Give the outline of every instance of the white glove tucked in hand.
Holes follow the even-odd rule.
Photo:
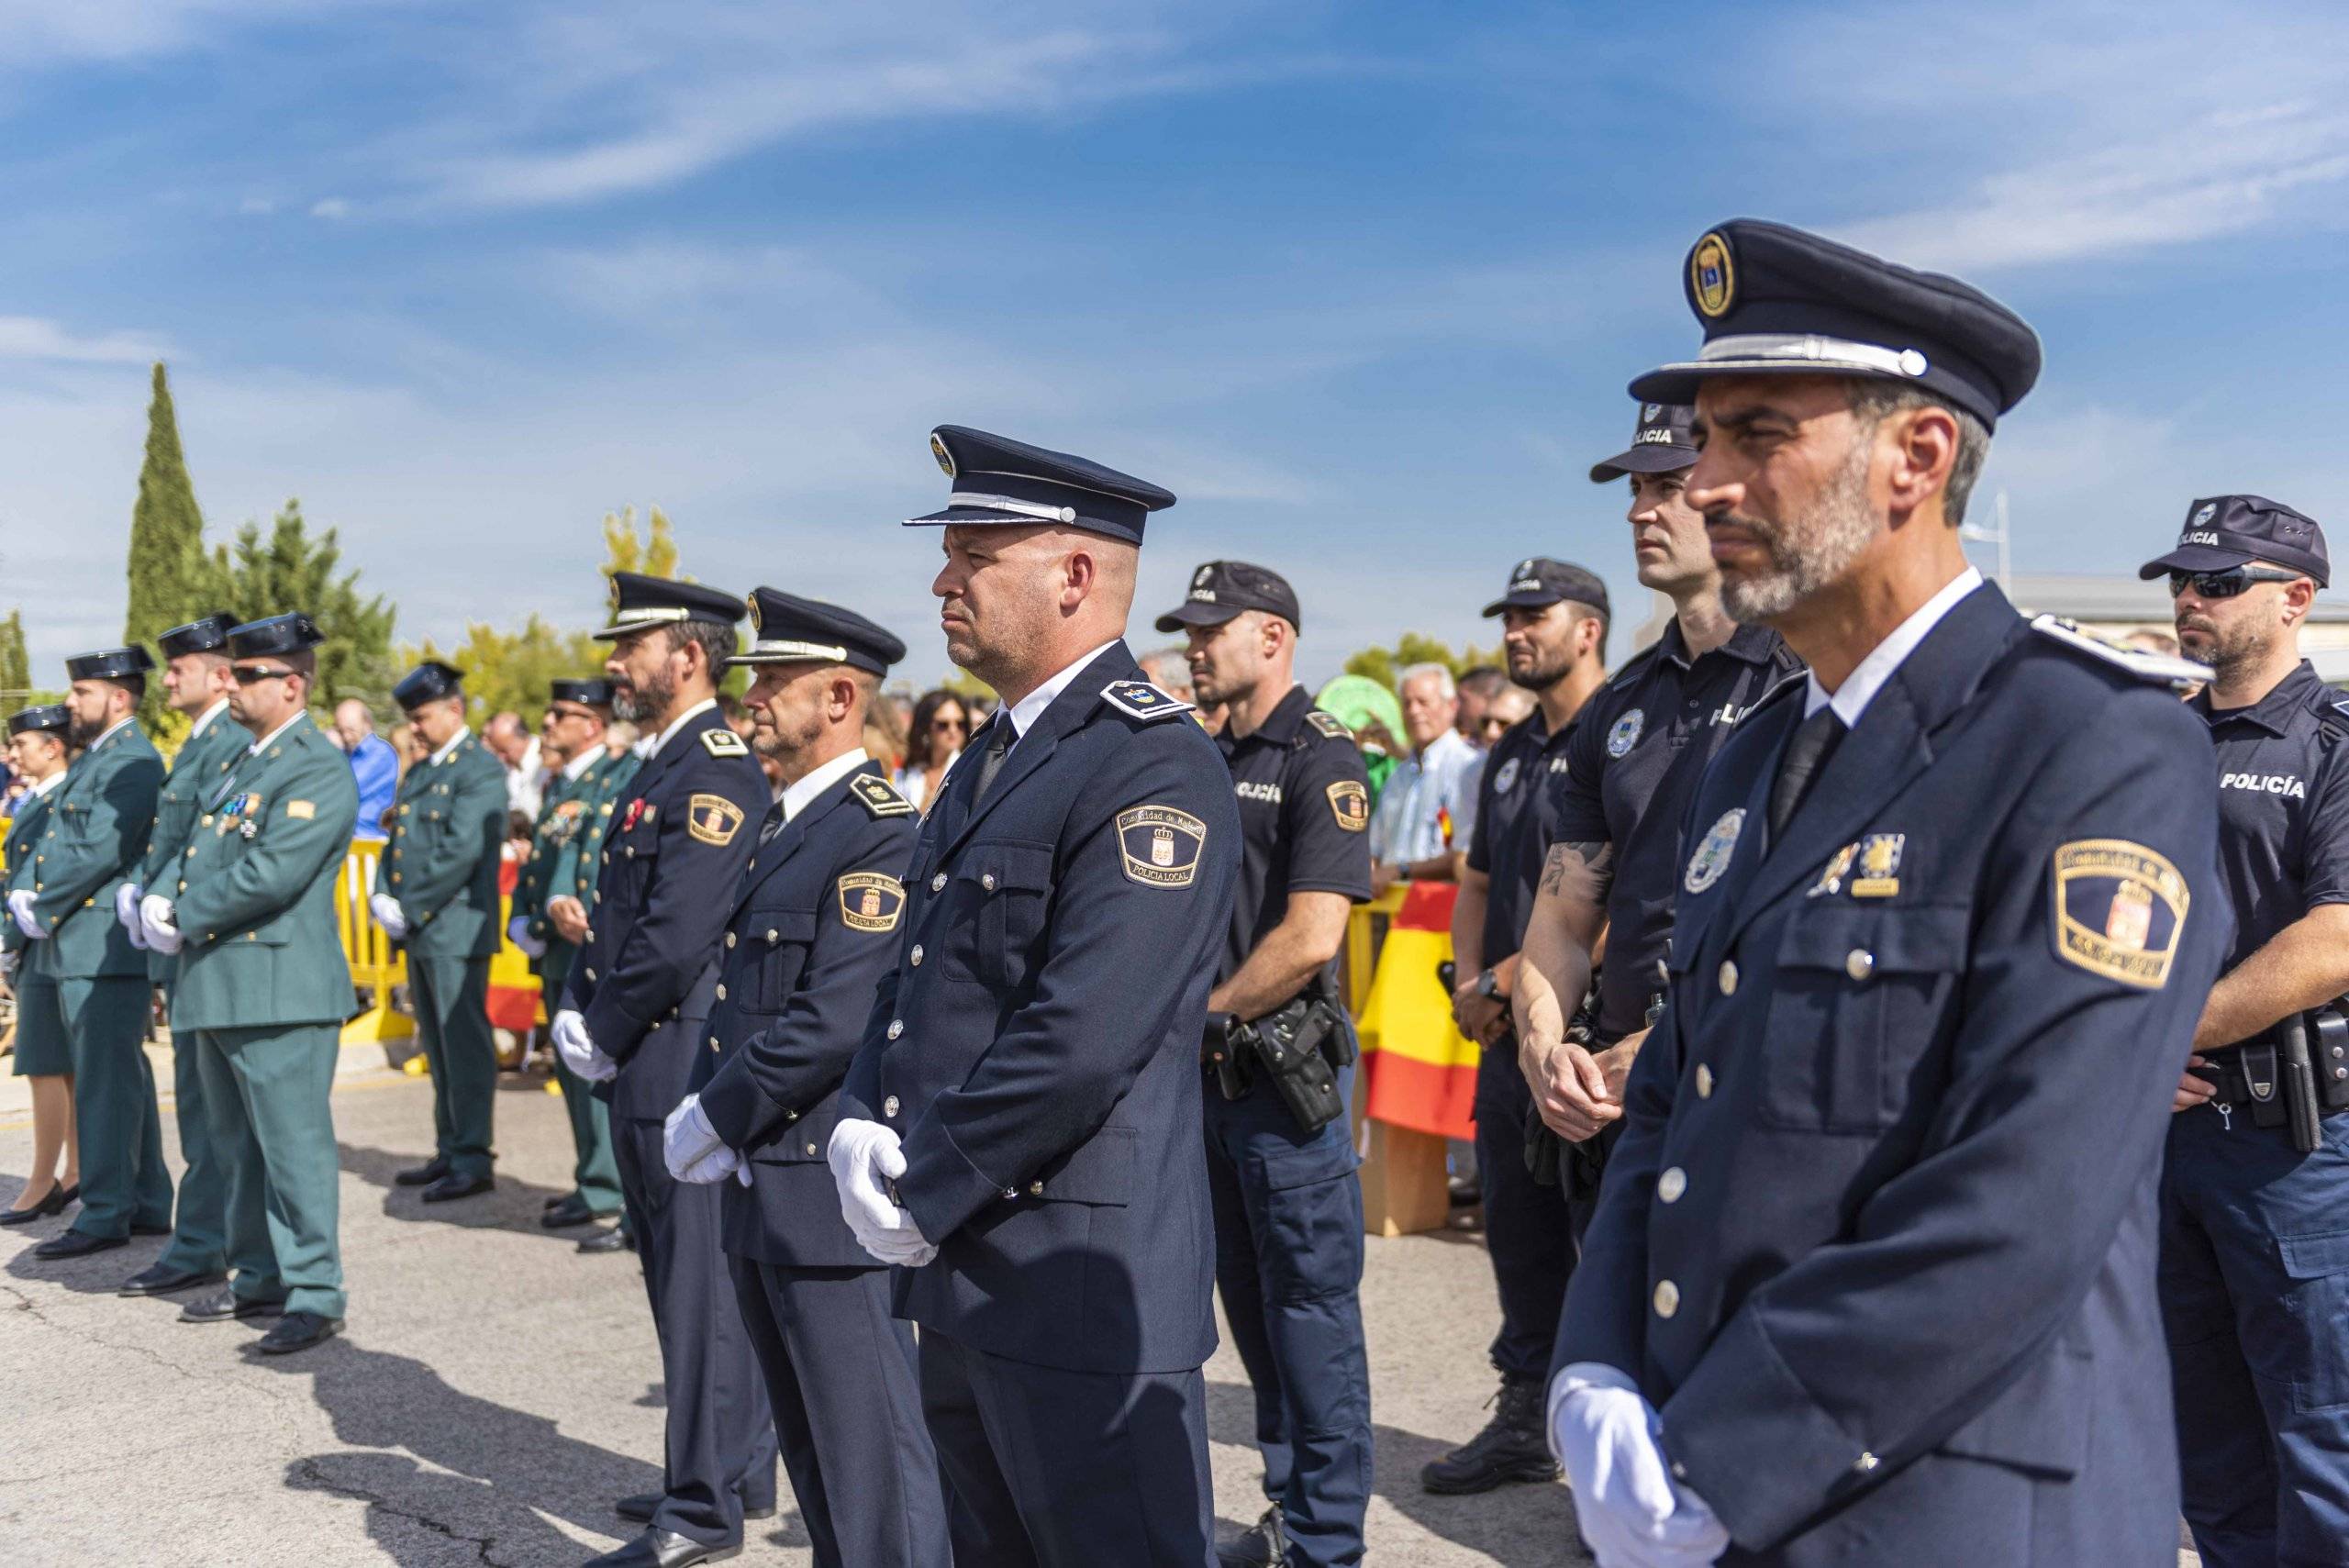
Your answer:
[[[376,922],[391,939],[397,940],[405,938],[408,931],[408,926],[397,900],[388,894],[377,893],[370,897],[370,909]]]
[[[526,915],[515,915],[509,922],[507,929],[508,940],[518,949],[532,959],[543,958],[547,951],[547,942],[529,935],[529,917]]]
[[[587,1034],[582,1014],[570,1008],[558,1011],[550,1025],[551,1038],[562,1061],[575,1075],[591,1082],[607,1082],[617,1075],[618,1064],[597,1048]]]
[[[674,1179],[695,1184],[709,1184],[734,1173],[740,1162],[740,1156],[724,1143],[699,1105],[697,1094],[686,1095],[664,1120],[664,1161]]]
[[[176,953],[183,944],[184,935],[176,925],[175,910],[172,901],[160,895],[150,894],[143,896],[139,910],[141,929],[148,948],[166,955]]]
[[[21,931],[29,940],[44,940],[50,933],[39,924],[33,911],[37,895],[29,889],[20,889],[8,895],[7,907]]]
[[[147,947],[139,909],[143,891],[135,884],[127,881],[117,886],[114,903],[115,913],[118,923],[123,926],[133,946],[142,950]]]
[[[1661,1419],[1626,1373],[1603,1363],[1575,1362],[1561,1370],[1550,1385],[1548,1429],[1553,1451],[1566,1470],[1582,1529],[1602,1568],[1698,1568],[1714,1563],[1730,1543],[1729,1533],[1700,1497],[1674,1480],[1660,1444]]]
[[[898,1133],[885,1125],[852,1118],[838,1122],[826,1152],[839,1191],[843,1217],[860,1244],[869,1254],[894,1266],[920,1267],[936,1258],[938,1249],[922,1237],[910,1214],[892,1198],[885,1184],[904,1173],[906,1167]]]

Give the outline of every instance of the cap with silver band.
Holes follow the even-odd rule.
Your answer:
[[[612,624],[591,634],[597,640],[613,640],[653,626],[701,619],[732,625],[744,616],[743,602],[726,593],[699,584],[658,578],[632,572],[617,571],[610,573]]]
[[[729,661],[729,665],[754,665],[802,662],[845,665],[883,675],[907,652],[903,641],[867,618],[845,608],[766,587],[754,588],[748,600],[754,638],[750,646]]]
[[[1161,487],[1087,460],[964,427],[945,425],[935,428],[929,438],[932,455],[954,485],[943,510],[907,519],[907,525],[1013,525],[1043,522],[1072,526],[1139,545],[1148,513],[1174,506],[1175,495]]]

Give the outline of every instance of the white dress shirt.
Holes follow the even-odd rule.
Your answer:
[[[1014,744],[1085,668],[1115,644],[1118,639],[1113,639],[1082,655],[1006,710],[1014,729]]]
[[[648,759],[657,755],[687,723],[702,713],[718,706],[716,698],[706,698],[687,709],[673,720],[651,742],[649,750],[642,753]]]
[[[868,754],[863,748],[858,747],[821,765],[797,781],[785,787],[778,798],[783,808],[785,821],[788,822],[828,788],[854,771],[867,760]]]
[[[1813,673],[1808,675],[1805,718],[1831,703],[1847,730],[1854,727],[1875,695],[1938,624],[1958,603],[1985,583],[1979,569],[1969,565],[1885,638],[1854,668],[1831,697]]]

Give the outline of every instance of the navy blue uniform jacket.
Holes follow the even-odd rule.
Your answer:
[[[987,740],[983,730],[923,826],[907,874],[907,907],[898,964],[883,984],[842,1098],[841,1114],[878,1120],[900,1132],[907,1168],[896,1191],[939,1258],[894,1280],[897,1314],[984,1352],[1066,1370],[1123,1373],[1193,1370],[1212,1351],[1212,1231],[1204,1155],[1199,1056],[1207,995],[1227,925],[1241,846],[1230,775],[1219,751],[1181,705],[1146,684],[1122,641],[1093,660],[1015,744],[983,802],[970,801]]]
[[[906,897],[902,878],[916,839],[918,817],[878,765],[868,762],[819,793],[755,853],[734,895],[722,943],[718,991],[696,1075],[702,1109],[725,1144],[746,1154],[752,1184],[723,1184],[724,1246],[729,1252],[770,1263],[807,1267],[878,1267],[844,1222],[826,1155],[838,1114],[838,1089],[860,1044],[876,987],[894,962]]]
[[[1661,1412],[1664,1451],[1742,1548],[1724,1562],[2120,1563],[2167,1562],[2176,1548],[2177,1484],[2165,1351],[2155,1296],[2156,1183],[2173,1092],[2232,923],[2216,872],[2215,765],[2204,727],[2168,690],[2026,626],[1993,586],[1962,599],[1897,670],[1818,774],[1781,843],[1768,842],[1767,798],[1806,684],[1798,681],[1738,728],[1704,778],[1685,824],[1665,1015],[1631,1074],[1625,1123],[1561,1325],[1558,1362],[1597,1361],[1627,1371]]]
[[[567,976],[562,1006],[581,1011],[590,1040],[620,1065],[617,1077],[596,1090],[619,1117],[663,1119],[686,1094],[715,987],[718,954],[733,890],[756,845],[757,830],[771,803],[765,777],[714,706],[693,717],[644,763],[618,799],[605,837],[588,934]]]

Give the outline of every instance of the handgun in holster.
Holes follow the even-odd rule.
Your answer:
[[[1353,1064],[1357,1053],[1353,1037],[1337,1007],[1322,997],[1309,994],[1297,997],[1277,1011],[1250,1022],[1233,1024],[1228,1038],[1254,1071],[1264,1073],[1303,1131],[1314,1132],[1347,1113],[1337,1073]]]
[[[2321,1143],[2321,1117],[2349,1107],[2349,1022],[2334,1006],[2310,1012],[2289,1015],[2262,1035],[2245,1042],[2221,1059],[2220,1091],[2224,1097],[2240,1097],[2247,1104],[2254,1127],[2288,1128],[2295,1151],[2311,1153]]]
[[[1213,1073],[1219,1093],[1226,1101],[1236,1101],[1246,1095],[1252,1083],[1242,1051],[1231,1037],[1239,1020],[1230,1012],[1210,1011],[1207,1014],[1202,1044],[1202,1066]]]

